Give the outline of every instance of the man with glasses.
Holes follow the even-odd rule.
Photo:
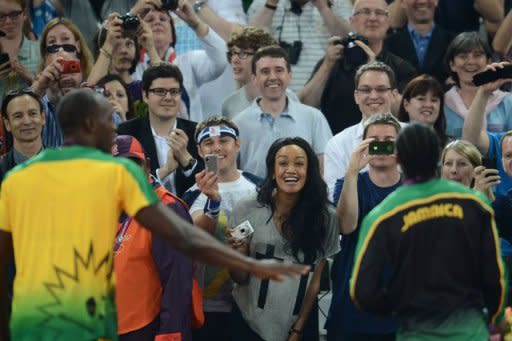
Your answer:
[[[183,77],[178,67],[171,64],[162,64],[148,68],[143,74],[142,81],[143,101],[148,105],[148,116],[125,122],[118,127],[118,134],[134,136],[140,141],[151,163],[151,171],[164,185],[170,191],[180,196],[195,183],[194,175],[203,168],[203,163],[199,159],[194,141],[194,134],[197,123],[176,117],[181,105],[181,92],[183,88]]]
[[[332,129],[335,134],[361,120],[361,113],[354,100],[354,76],[358,67],[362,64],[376,60],[383,62],[390,66],[396,75],[398,89],[403,89],[407,83],[416,73],[414,67],[409,63],[384,49],[384,40],[389,27],[388,6],[384,0],[357,0],[354,5],[354,10],[350,20],[351,27],[357,34],[365,37],[368,41],[368,45],[358,41],[356,47],[346,48],[340,42],[341,37],[330,37],[328,44],[327,51],[324,58],[319,62],[310,80],[298,95],[304,103],[319,108],[326,117]],[[362,58],[359,62],[352,62],[346,57],[360,47],[368,59]],[[394,104],[393,109],[398,109],[399,99]]]
[[[251,66],[254,54],[259,48],[277,44],[274,38],[268,33],[262,29],[252,26],[245,26],[235,30],[227,44],[228,48],[227,57],[233,71],[233,77],[241,87],[224,99],[222,106],[222,115],[231,119],[250,106],[251,102],[260,94],[258,87],[253,78],[251,71]],[[287,96],[293,100],[299,100],[293,91],[287,90]]]
[[[325,52],[328,39],[331,35],[343,36],[348,33],[350,29],[347,20],[350,14],[351,8],[349,1],[341,0],[254,0],[248,10],[249,24],[268,30],[278,41],[280,46],[288,50],[294,76],[290,86],[291,90],[298,91],[307,82],[316,63]]]
[[[362,120],[358,123],[345,129],[329,140],[325,148],[324,161],[324,179],[328,186],[329,194],[329,198],[333,199],[334,187],[337,179],[344,177],[353,150],[361,143],[364,129],[364,122],[371,116],[378,113],[383,113],[390,112],[392,103],[398,95],[396,87],[395,75],[392,69],[387,65],[378,61],[362,65],[357,71],[355,77],[355,89],[353,92],[354,99],[362,114]]]

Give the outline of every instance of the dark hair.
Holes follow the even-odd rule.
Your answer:
[[[388,77],[391,89],[396,89],[396,79],[394,71],[386,64],[383,62],[378,61],[374,61],[369,63],[361,65],[357,70],[355,76],[355,87],[358,88],[360,79],[363,74],[368,71],[372,71],[385,73]]]
[[[107,36],[107,31],[105,27],[101,27],[95,34],[93,38],[93,43],[94,49],[93,53],[94,55],[94,59],[97,60],[101,48],[104,44]],[[138,37],[130,32],[124,30],[122,36],[124,38],[130,39],[134,42],[135,46],[135,53],[129,72],[130,74],[134,73],[140,58],[140,50],[138,42]]]
[[[205,127],[216,126],[224,125],[231,128],[235,130],[235,131],[238,137],[239,135],[239,128],[234,122],[227,118],[222,116],[210,116],[196,125],[194,136],[196,142],[197,144],[197,139],[198,135]]]
[[[158,65],[150,67],[144,71],[142,78],[142,89],[148,96],[148,92],[154,80],[160,78],[173,78],[179,83],[180,89],[183,89],[183,77],[181,72],[179,68],[175,65],[163,62]]]
[[[301,190],[298,201],[292,209],[288,218],[283,222],[282,227],[283,234],[288,239],[293,256],[299,261],[298,256],[299,251],[304,252],[304,263],[312,263],[318,254],[324,255],[323,243],[325,239],[327,231],[327,225],[329,221],[328,208],[329,203],[327,199],[327,187],[320,172],[319,163],[316,155],[309,143],[300,137],[289,137],[276,140],[270,147],[266,157],[266,165],[267,169],[266,176],[258,188],[257,200],[260,204],[270,207],[272,213],[269,220],[273,217],[275,209],[273,194],[275,187],[274,172],[277,152],[282,148],[289,145],[295,145],[303,149],[307,155],[308,163],[306,181],[303,189]]]
[[[365,140],[369,127],[373,125],[390,125],[394,127],[396,131],[397,135],[400,132],[401,128],[400,122],[398,121],[392,113],[388,112],[389,113],[378,113],[371,116],[364,122],[363,140],[364,138]]]
[[[81,88],[79,89],[74,89],[62,97],[57,107],[57,116],[58,122],[65,137],[72,135],[77,132],[77,130],[81,128],[86,120],[101,111],[102,107],[108,103],[107,99],[102,95],[95,91],[89,88]]]
[[[27,95],[31,97],[35,100],[36,100],[39,106],[40,110],[40,112],[43,112],[43,106],[42,102],[41,97],[37,94],[30,88],[25,88],[21,89],[13,90],[7,92],[3,99],[1,107],[1,115],[6,119],[8,119],[7,110],[8,104],[13,100],[18,97],[25,95]]]
[[[121,84],[125,91],[127,97],[128,103],[128,111],[126,114],[127,121],[128,120],[134,117],[134,111],[135,113],[133,99],[127,85],[119,75],[115,74],[108,74],[101,78],[97,83],[98,86],[103,86],[107,83],[114,81],[118,81]]]
[[[474,50],[478,50],[484,52],[487,58],[488,59],[492,58],[492,51],[487,42],[482,38],[478,32],[463,32],[459,34],[452,40],[447,49],[445,56],[445,66],[454,81],[460,86],[459,79],[457,74],[451,70],[450,66],[450,62],[453,62],[456,56],[460,54],[470,52]]]
[[[410,120],[409,114],[406,110],[404,104],[405,100],[409,101],[416,96],[425,95],[429,92],[440,100],[439,114],[434,124],[434,129],[438,135],[442,146],[446,145],[448,138],[445,132],[446,128],[446,120],[444,112],[444,93],[442,85],[433,77],[424,73],[414,78],[407,84],[402,93],[402,98],[399,109],[398,118],[401,122],[409,122]]]
[[[281,47],[276,45],[272,45],[270,46],[266,46],[258,49],[254,55],[252,62],[252,73],[256,75],[256,64],[259,59],[266,57],[279,58],[283,58],[286,63],[288,73],[291,69],[288,53]]]
[[[420,122],[413,122],[406,127],[402,129],[398,136],[396,143],[396,148],[398,160],[404,174],[407,179],[414,179],[420,182],[428,180],[436,176],[441,149],[439,139],[435,131],[431,128]]]

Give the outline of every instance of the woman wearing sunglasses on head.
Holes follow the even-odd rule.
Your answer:
[[[24,34],[24,22],[28,19],[26,11],[27,0],[0,0],[0,29],[3,33],[0,37],[0,78],[0,103],[3,96],[8,90],[30,86],[37,71],[37,66],[40,59],[40,55],[37,42],[29,40]]]

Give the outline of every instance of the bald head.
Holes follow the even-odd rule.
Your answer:
[[[60,126],[65,136],[72,135],[77,132],[80,128],[84,126],[86,119],[95,117],[102,111],[108,110],[112,111],[111,105],[105,97],[89,88],[84,88],[71,91],[62,98],[57,108],[57,118]]]

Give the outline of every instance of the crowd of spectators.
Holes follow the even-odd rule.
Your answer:
[[[111,151],[116,157],[127,157],[143,168],[160,200],[185,219],[243,255],[311,265],[310,273],[278,283],[255,277],[248,272],[192,262],[124,213],[119,219],[113,253],[118,285],[117,302],[120,340],[129,340],[318,340],[317,297],[323,275],[332,279],[333,296],[325,328],[328,340],[403,340],[417,325],[405,318],[401,299],[386,302],[381,314],[365,302],[357,302],[351,278],[364,278],[358,259],[360,242],[368,236],[363,219],[379,204],[412,183],[424,182],[423,177],[405,177],[394,147],[402,129],[418,121],[434,135],[417,128],[427,140],[435,138],[439,145],[437,167],[428,175],[462,184],[458,188],[442,185],[458,193],[479,192],[475,200],[489,201],[495,224],[482,223],[506,266],[512,265],[512,73],[512,13],[510,0],[143,0],[0,0],[0,181],[46,152],[77,144],[64,129],[58,114],[62,100],[83,87],[106,98],[112,109],[112,121],[119,136]],[[458,314],[493,324],[477,335],[504,334],[507,326],[495,319],[511,301],[494,284],[509,282],[500,260],[482,256],[493,264],[475,262],[483,282],[461,285],[473,295],[465,306],[446,305],[418,316],[441,324]],[[19,313],[16,273],[25,276],[15,259],[6,263],[14,317]],[[501,72],[503,76],[476,86],[472,78],[480,72]],[[93,327],[78,329],[86,339],[106,336]],[[485,266],[497,266],[499,277],[484,278]],[[253,234],[236,239],[239,225]],[[40,286],[46,287],[57,280],[50,273]],[[449,288],[439,287],[440,297],[450,296]],[[327,258],[335,259],[331,271],[327,271]],[[390,143],[392,149],[373,151]],[[454,327],[455,336],[467,333]],[[446,325],[438,330],[442,341]],[[91,315],[92,303],[83,307]],[[419,306],[438,303],[435,299]]]

